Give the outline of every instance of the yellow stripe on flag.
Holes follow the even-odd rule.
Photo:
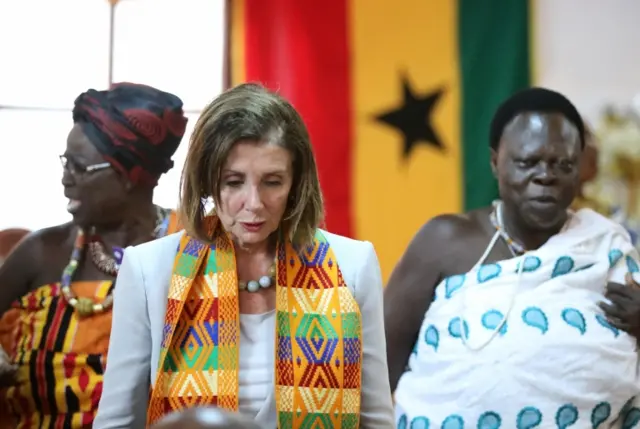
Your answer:
[[[231,36],[230,44],[231,82],[232,86],[239,84],[245,81],[246,72],[245,55],[245,0],[233,0],[227,3],[231,8],[230,38]]]
[[[410,240],[424,223],[432,217],[447,212],[460,212],[462,203],[461,158],[460,139],[460,90],[458,57],[456,1],[416,0],[395,1],[383,0],[351,0],[351,31],[354,152],[354,169],[353,179],[356,238],[372,241],[376,249],[385,281],[405,250]],[[444,151],[421,142],[412,149],[408,158],[403,158],[403,134],[395,128],[375,119],[380,114],[401,107],[404,101],[402,78],[407,78],[414,95],[419,98],[443,90],[442,95],[426,120],[430,121],[443,144]]]

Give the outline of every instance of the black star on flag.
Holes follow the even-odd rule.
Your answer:
[[[444,91],[440,88],[430,93],[422,95],[417,95],[412,89],[407,77],[402,77],[403,103],[399,107],[385,112],[376,116],[376,120],[397,129],[404,136],[403,153],[403,157],[405,160],[409,158],[414,147],[420,144],[433,147],[442,151],[445,149],[441,139],[432,124],[432,112]]]

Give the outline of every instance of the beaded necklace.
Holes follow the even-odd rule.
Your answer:
[[[259,278],[258,280],[251,280],[247,282],[243,281],[238,281],[238,286],[239,290],[243,291],[245,290],[249,292],[258,292],[262,288],[266,289],[275,284],[276,269],[276,265],[275,260],[269,269],[268,274]]]
[[[86,317],[105,312],[113,306],[113,287],[103,302],[97,303],[91,298],[85,297],[76,297],[71,288],[73,277],[80,263],[85,252],[86,236],[85,232],[82,228],[78,228],[73,250],[68,265],[64,268],[60,284],[62,293],[68,304],[75,309],[79,316]],[[108,255],[103,244],[99,242],[95,233],[95,228],[91,229],[91,235],[92,239],[88,246],[92,261],[98,269],[106,274],[116,277],[122,260],[123,248],[114,248],[113,255]],[[171,211],[156,206],[157,218],[154,233],[154,239],[166,235]]]
[[[506,230],[503,219],[503,204],[501,200],[497,200],[492,203],[493,209],[490,214],[490,220],[491,222],[507,245],[513,256],[520,256],[526,253],[526,248],[521,244],[513,239]],[[561,232],[565,231],[568,227],[572,217],[573,211],[567,211],[568,216],[566,221],[560,231]]]
[[[511,237],[507,232],[503,222],[502,211],[502,201],[497,200],[492,203],[493,209],[490,214],[490,220],[496,230],[497,230],[501,237],[506,243],[509,249],[514,256],[518,256],[524,254],[526,251],[525,247],[511,238]]]

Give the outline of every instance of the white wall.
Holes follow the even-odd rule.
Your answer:
[[[37,229],[69,220],[60,180],[62,172],[57,155],[64,153],[67,134],[72,125],[71,108],[76,95],[90,88],[105,89],[108,83],[109,8],[107,0],[21,0],[0,2],[0,105],[14,105],[20,109],[0,109],[0,135],[3,150],[0,159],[0,229],[16,226]],[[177,94],[182,98],[189,113],[189,122],[183,143],[174,157],[175,167],[161,179],[155,195],[156,203],[170,208],[176,205],[180,170],[184,161],[189,137],[201,108],[222,90],[224,18],[224,0],[121,0],[117,7],[116,18],[114,64],[114,80],[146,83]]]
[[[640,92],[640,0],[535,0],[535,59],[537,70],[537,84],[558,90],[570,98],[590,121],[594,121],[599,115],[603,106],[608,103],[625,106],[630,104],[632,98]]]

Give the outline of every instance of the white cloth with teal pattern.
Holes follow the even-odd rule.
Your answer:
[[[436,298],[425,316],[414,351],[410,358],[408,371],[402,376],[395,394],[398,429],[450,429],[613,428],[630,429],[640,427],[640,407],[634,398],[640,397],[639,362],[636,339],[608,324],[598,303],[603,300],[607,281],[623,283],[627,271],[638,273],[638,256],[625,229],[587,208],[575,213],[567,228],[539,249],[522,257],[479,266],[467,274],[447,278],[436,288]],[[476,351],[471,350],[483,345],[499,325],[506,313],[507,322],[486,346]],[[525,266],[518,285],[518,266],[523,259]],[[466,335],[468,347],[462,341],[462,335]]]

